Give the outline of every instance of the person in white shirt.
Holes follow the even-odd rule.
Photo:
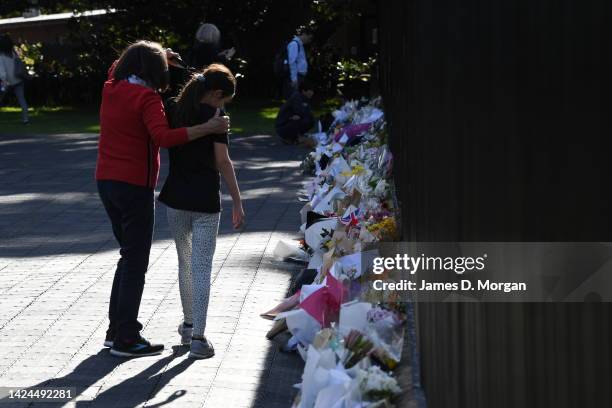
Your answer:
[[[29,123],[28,111],[28,107],[24,92],[24,84],[23,80],[16,71],[17,64],[21,62],[14,48],[14,43],[8,34],[0,36],[0,103],[9,90],[14,93],[22,110],[22,122],[25,124]]]
[[[14,86],[21,81],[16,77],[15,72],[14,58],[15,54],[14,45],[11,38],[5,34],[0,36],[0,80],[2,81],[2,85],[4,89],[8,88],[10,86]]]
[[[299,33],[287,44],[287,61],[289,68],[289,80],[287,86],[285,88],[285,97],[288,99],[294,92],[298,90],[298,83],[308,74],[308,66],[307,57],[305,51],[305,45],[308,45],[312,40],[313,36],[312,32],[305,28],[299,30]]]

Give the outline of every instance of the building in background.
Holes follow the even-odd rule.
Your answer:
[[[115,12],[115,10],[108,10],[102,9],[82,12],[82,13],[69,12],[52,14],[40,14],[37,9],[32,9],[28,12],[24,13],[21,17],[17,17],[0,19],[0,33],[9,33],[13,38],[16,43],[23,42],[34,43],[38,42],[48,45],[56,45],[60,46],[65,45],[69,37],[69,23],[72,18],[93,18]]]

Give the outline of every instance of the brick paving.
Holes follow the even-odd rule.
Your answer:
[[[273,259],[272,252],[278,239],[295,239],[300,205],[295,195],[300,186],[299,160],[306,153],[299,148],[283,145],[270,135],[233,137],[231,150],[243,194],[248,223],[242,232],[231,231],[231,205],[226,194],[214,266],[207,334],[215,345],[217,355],[212,359],[195,361],[186,358],[186,347],[180,347],[176,327],[182,318],[178,289],[176,253],[161,204],[157,206],[155,236],[139,318],[145,326],[143,336],[165,343],[166,351],[160,356],[126,360],[111,356],[102,346],[107,323],[107,303],[118,254],[109,223],[97,195],[93,176],[96,154],[97,135],[88,134],[68,135],[0,136],[0,386],[30,387],[35,386],[76,387],[78,396],[75,401],[61,405],[42,403],[9,406],[148,407],[166,406],[219,408],[264,407],[289,407],[303,367],[298,355],[279,352],[277,343],[266,340],[265,335],[272,323],[258,317],[259,313],[283,299],[296,266]]]

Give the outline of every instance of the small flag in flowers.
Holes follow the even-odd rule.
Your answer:
[[[359,221],[360,209],[355,207],[351,205],[345,212],[343,216],[340,219],[341,223],[345,225],[347,225],[354,226],[359,224]]]

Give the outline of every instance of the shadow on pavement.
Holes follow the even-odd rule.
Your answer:
[[[0,257],[13,258],[35,257],[60,254],[93,253],[110,244],[114,247],[110,226],[97,194],[94,176],[97,153],[97,134],[62,134],[56,135],[0,136],[0,228],[4,233],[0,238]],[[243,203],[248,219],[247,231],[262,231],[269,230],[270,221],[264,218],[276,215],[273,207],[295,200],[294,196],[275,195],[273,201],[269,199],[270,193],[296,189],[300,186],[284,184],[280,182],[286,167],[305,156],[305,151],[299,147],[283,145],[277,138],[270,135],[234,136],[231,140],[230,153],[236,165],[238,179],[243,197]],[[171,239],[166,221],[165,206],[157,203],[155,240]],[[231,203],[228,196],[224,193],[220,234],[231,233]],[[158,189],[162,187],[167,171],[167,152],[162,148],[162,168]],[[278,230],[294,231],[297,224],[297,213],[296,222],[293,226],[277,225]]]
[[[195,360],[186,358],[166,371],[162,370],[173,360],[183,356],[188,352],[188,347],[172,346],[172,354],[157,360],[146,369],[97,395],[98,387],[94,385],[128,360],[112,356],[107,349],[102,350],[79,363],[72,372],[62,377],[54,378],[26,388],[28,389],[43,388],[75,388],[76,392],[72,401],[76,407],[89,407],[94,401],[97,406],[135,406],[153,398],[172,378],[186,370]],[[148,406],[153,407],[162,406],[179,398],[186,394],[187,390],[179,390],[168,397],[165,401]],[[14,402],[6,398],[0,400],[0,406],[9,407]],[[153,389],[152,393],[139,393],[142,384],[148,384],[147,389]],[[41,402],[41,406],[57,406],[52,402]]]
[[[0,229],[5,233],[0,236],[0,258],[16,260],[25,258],[64,254],[90,254],[102,249],[117,249],[110,226],[97,194],[94,175],[97,135],[53,135],[55,136],[0,137]],[[272,231],[295,233],[299,225],[295,193],[300,187],[300,177],[286,177],[307,152],[300,147],[282,145],[275,137],[267,135],[234,137],[231,141],[230,153],[235,163],[248,219],[245,233]],[[187,359],[169,366],[172,360],[183,355],[185,349],[173,348],[173,354],[159,359],[138,374],[97,394],[96,385],[125,361],[113,357],[105,350],[87,358],[66,376],[46,381],[38,385],[76,387],[81,400],[77,406],[88,406],[95,395],[95,406],[113,406],[124,400],[126,406],[134,406],[152,399],[174,377],[187,369],[193,362]],[[259,379],[256,391],[257,398],[251,406],[264,408],[289,407],[295,392],[291,385],[299,381],[303,365],[298,355],[280,352],[279,347],[288,338],[280,336],[268,347],[263,365],[267,369]],[[171,240],[163,205],[157,205],[155,240]],[[224,198],[220,235],[232,233],[230,222],[232,204]],[[274,267],[294,275],[300,269],[294,264],[277,262],[268,259],[262,262],[274,262]],[[180,389],[161,401],[149,406],[162,406],[183,397],[189,390]],[[244,260],[233,259],[231,266],[240,269],[240,260],[247,264],[253,264],[247,255]],[[163,164],[159,187],[163,182],[168,169]],[[167,163],[166,151],[162,151],[162,163]],[[150,392],[137,393],[139,388]]]
[[[114,406],[119,401],[127,405],[135,406],[145,402],[155,397],[156,393],[160,390],[177,375],[184,371],[195,362],[195,360],[186,358],[179,363],[166,370],[162,370],[174,359],[185,355],[188,351],[188,347],[180,346],[173,346],[171,355],[161,358],[147,368],[136,375],[102,392],[95,397],[95,404],[102,406]],[[185,395],[188,390],[179,390],[172,394],[163,402],[147,406],[150,407],[161,406],[173,401]],[[152,393],[138,393],[137,390],[144,383],[148,384],[150,389],[154,385]],[[88,405],[88,401],[83,401],[80,405],[84,407]]]

